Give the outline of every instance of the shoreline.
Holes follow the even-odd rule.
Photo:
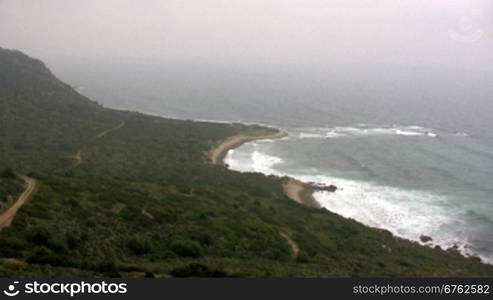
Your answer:
[[[223,162],[229,150],[235,149],[248,142],[257,140],[276,139],[287,137],[288,133],[282,129],[276,128],[277,132],[272,134],[255,136],[240,135],[231,136],[217,142],[217,144],[207,151],[204,152],[205,157],[209,163],[225,167],[229,167]],[[284,194],[292,200],[300,204],[320,209],[323,208],[319,202],[313,196],[314,192],[327,189],[311,183],[306,183],[292,177],[287,176],[281,177],[273,175],[268,176],[274,178],[281,184]],[[248,125],[256,124],[271,128],[270,125],[254,123],[212,120],[194,119],[190,119],[190,121],[196,122],[228,124],[237,123]],[[183,118],[141,111],[142,114],[157,117],[178,120],[185,120]],[[132,111],[131,109],[121,108],[115,108],[113,109]]]
[[[256,140],[275,139],[286,137],[288,135],[287,132],[278,129],[276,133],[266,135],[254,136],[238,135],[232,136],[218,142],[218,144],[209,150],[205,154],[206,156],[212,164],[226,166],[223,160],[226,156],[229,150],[237,148],[245,143]]]
[[[323,207],[315,198],[313,194],[318,191],[323,191],[334,192],[339,188],[333,185],[325,186],[310,182],[305,182],[289,176],[265,175],[278,182],[281,186],[284,194],[290,199],[302,205],[318,209],[323,209]],[[218,142],[218,144],[205,153],[210,163],[223,166],[228,167],[223,161],[229,150],[239,147],[245,143],[257,140],[282,138],[288,135],[285,131],[279,129],[275,134],[256,136],[251,136],[237,135],[230,137]],[[366,227],[388,232],[396,238],[406,240],[414,243],[422,247],[437,248],[447,252],[455,252],[466,258],[470,258],[474,257],[480,259],[483,264],[491,264],[476,255],[469,255],[464,253],[455,247],[443,248],[439,245],[426,244],[425,240],[432,239],[424,234],[417,240],[401,237],[385,229],[381,229],[369,226],[365,224],[360,223]]]
[[[161,118],[196,122],[220,124],[232,124],[237,123],[247,125],[259,125],[273,129],[278,131],[272,134],[253,136],[241,135],[241,134],[233,136],[217,141],[215,145],[210,149],[203,152],[208,162],[212,164],[228,167],[223,161],[229,151],[249,142],[257,140],[274,139],[282,138],[288,136],[287,132],[281,129],[272,127],[268,124],[264,124],[236,121],[238,122],[229,121],[194,119],[187,119],[146,112],[136,112],[142,114]],[[339,188],[333,185],[327,186],[322,186],[316,183],[310,182],[304,182],[293,177],[287,176],[265,175],[277,181],[281,186],[286,197],[302,205],[314,208],[327,210],[315,198],[313,194],[318,191],[326,191],[333,192]],[[482,264],[491,265],[493,264],[479,256],[466,254],[461,251],[455,246],[446,248],[435,244],[426,244],[423,239],[429,239],[427,235],[423,235],[417,240],[399,236],[388,230],[370,226],[360,222],[356,221],[366,227],[387,232],[397,239],[405,240],[413,243],[421,247],[436,248],[443,250],[441,251],[456,253],[465,258],[472,259],[472,258],[479,259]]]
[[[285,195],[289,198],[300,204],[320,209],[322,208],[321,204],[317,201],[313,195],[316,189],[313,185],[301,181],[291,177],[286,176],[284,177],[276,177],[276,179],[280,180]]]
[[[322,208],[319,202],[314,198],[313,193],[318,190],[327,190],[327,187],[321,187],[311,183],[307,183],[288,176],[278,177],[280,176],[271,175],[267,177],[273,178],[281,184],[284,194],[292,200],[300,204],[320,209]],[[252,136],[238,135],[232,136],[218,142],[218,144],[206,152],[205,154],[210,163],[227,167],[229,167],[223,162],[229,150],[235,149],[248,142],[258,140],[282,138],[288,136],[288,133],[280,129],[275,133],[267,135]]]

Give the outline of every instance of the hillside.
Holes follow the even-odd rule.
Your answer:
[[[11,169],[6,169],[0,173],[0,214],[4,212],[15,200],[15,196],[20,194],[23,189],[23,185],[21,180],[17,176]]]
[[[133,112],[112,110],[101,106],[81,95],[55,77],[44,64],[19,52],[0,49],[0,172],[7,168],[37,180],[37,192],[19,211],[11,226],[0,231],[0,276],[171,276],[307,277],[348,276],[493,276],[493,266],[482,264],[475,258],[466,259],[457,253],[424,247],[394,237],[388,232],[372,229],[324,210],[302,206],[286,198],[277,180],[258,174],[240,174],[206,162],[203,154],[220,140],[238,134],[255,136],[271,133],[273,129],[237,124],[218,124],[160,118]],[[21,189],[16,179],[0,179],[0,196],[20,193]]]

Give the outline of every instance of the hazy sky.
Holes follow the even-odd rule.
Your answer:
[[[124,59],[203,61],[211,63],[242,64],[318,64],[349,63],[362,64],[385,63],[401,65],[424,65],[493,70],[493,1],[488,0],[228,0],[43,0],[0,0],[0,47],[16,48],[43,59],[69,58]]]

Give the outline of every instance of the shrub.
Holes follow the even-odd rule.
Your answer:
[[[104,273],[116,273],[118,270],[117,266],[115,262],[111,260],[107,260],[109,261],[104,261],[97,264],[96,268],[99,272]]]
[[[184,257],[194,257],[196,258],[201,256],[201,252],[202,250],[200,244],[194,241],[186,240],[175,240],[177,241],[173,241],[170,245],[171,250],[177,254],[178,255]]]
[[[170,274],[175,277],[228,277],[227,272],[220,270],[215,269],[211,269],[205,265],[193,263],[187,266],[173,269]]]
[[[14,171],[10,168],[6,168],[2,173],[1,176],[2,178],[11,179],[16,179],[17,177],[17,176]]]
[[[155,275],[151,272],[147,271],[145,274],[145,277],[148,278],[155,278]]]
[[[310,262],[310,258],[306,252],[304,251],[300,251],[298,254],[297,258],[296,256],[296,261],[300,263],[306,263]]]
[[[28,240],[33,243],[39,245],[48,245],[48,242],[51,236],[51,235],[50,231],[46,228],[42,227],[37,227],[31,231],[28,237]]]
[[[43,246],[43,247],[38,248],[34,254],[28,257],[26,261],[31,264],[48,264],[54,266],[72,267],[76,267],[78,265],[72,261],[68,258],[54,253],[48,248]]]
[[[62,237],[57,236],[50,238],[48,241],[48,245],[50,249],[59,254],[64,254],[68,253],[68,249],[67,244],[64,238]]]
[[[145,236],[135,236],[137,237],[132,237],[127,243],[126,245],[129,250],[136,255],[140,255],[147,254],[153,252],[154,248],[154,246],[152,240]]]

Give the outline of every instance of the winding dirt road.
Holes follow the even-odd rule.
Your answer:
[[[35,180],[26,176],[19,176],[25,183],[25,189],[14,204],[8,208],[5,212],[0,215],[0,232],[4,228],[10,226],[17,212],[26,202],[33,194],[35,191],[37,183]]]
[[[120,121],[120,123],[116,126],[109,129],[105,130],[102,132],[93,137],[93,141],[94,140],[98,139],[104,136],[113,131],[119,130],[120,129],[125,125],[125,121]]]
[[[280,232],[280,234],[287,242],[291,249],[293,253],[294,257],[297,257],[299,253],[299,248],[298,244],[291,239],[288,235],[282,232]]]

